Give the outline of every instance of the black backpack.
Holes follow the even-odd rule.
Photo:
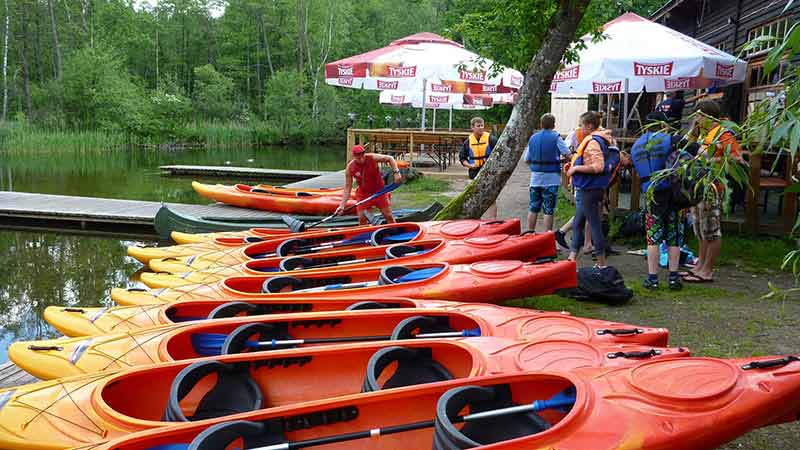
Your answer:
[[[614,267],[608,266],[604,268],[592,267],[579,268],[577,275],[577,287],[573,289],[562,290],[558,293],[563,296],[573,298],[580,301],[595,301],[614,305],[626,303],[634,296],[633,291],[625,286],[624,280],[620,272]]]

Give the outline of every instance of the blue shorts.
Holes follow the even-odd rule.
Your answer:
[[[555,185],[555,186],[531,187],[529,189],[530,196],[529,211],[532,213],[538,213],[543,210],[545,215],[554,215],[559,190],[559,186]]]

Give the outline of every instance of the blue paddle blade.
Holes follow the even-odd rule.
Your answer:
[[[154,447],[150,447],[150,448],[146,450],[186,450],[189,448],[189,444],[166,444],[162,445],[159,445]]]
[[[227,334],[213,333],[196,333],[191,335],[191,340],[194,350],[201,356],[215,356],[220,355],[223,344],[228,335]]]
[[[341,241],[340,244],[348,244],[353,243],[366,242],[371,236],[372,232],[365,232],[354,236],[349,239]],[[326,245],[323,243],[319,244],[322,245]]]
[[[254,270],[261,272],[279,272],[280,270],[280,268],[270,267],[265,267],[261,268],[255,268]]]
[[[549,409],[569,410],[575,404],[576,398],[576,390],[574,386],[572,386],[556,394],[548,400],[537,400],[533,402],[533,410],[537,412]]]
[[[412,240],[417,236],[417,232],[411,231],[413,232],[408,232],[391,235],[384,237],[379,244],[390,243],[406,242]]]
[[[395,282],[399,283],[424,280],[434,276],[441,272],[445,268],[441,267],[433,267],[429,268],[417,270],[402,276],[396,279]]]
[[[477,337],[481,336],[480,328],[477,328],[473,329],[467,329],[462,331],[462,336],[465,337]]]

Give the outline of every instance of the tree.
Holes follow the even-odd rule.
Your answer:
[[[524,82],[520,90],[517,102],[495,148],[479,174],[460,195],[453,199],[437,216],[437,220],[457,218],[479,218],[488,207],[492,205],[515,168],[525,148],[528,138],[535,128],[535,121],[544,111],[544,106],[553,76],[561,65],[562,57],[570,44],[574,39],[580,22],[590,0],[559,0],[545,27],[546,34],[541,41],[540,49],[530,61],[528,65]],[[541,2],[531,1],[530,8],[543,7],[539,10],[548,10]]]
[[[234,112],[235,103],[231,100],[235,99],[234,90],[234,83],[230,78],[216,71],[212,65],[208,64],[203,66],[194,68],[195,85],[194,89],[193,98],[195,109],[201,113],[205,119],[230,119]]]

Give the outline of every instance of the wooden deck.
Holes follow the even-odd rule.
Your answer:
[[[161,171],[174,175],[209,176],[240,177],[252,179],[275,180],[284,180],[299,181],[306,180],[332,173],[327,171],[284,170],[274,169],[221,166],[204,166],[182,165],[170,165],[166,166],[160,166]]]
[[[12,362],[9,361],[0,365],[0,389],[14,387],[35,382],[39,380],[21,369]]]
[[[153,227],[155,216],[162,202],[127,200],[0,191],[0,225],[16,229],[55,230],[59,231],[68,230],[75,232],[154,237],[156,232]],[[199,217],[246,217],[258,221],[262,219],[274,219],[282,214],[246,209],[220,204],[200,205],[169,203],[169,206],[179,212]],[[321,176],[288,185],[292,187],[319,188],[341,187],[345,178],[343,171],[325,173]]]

